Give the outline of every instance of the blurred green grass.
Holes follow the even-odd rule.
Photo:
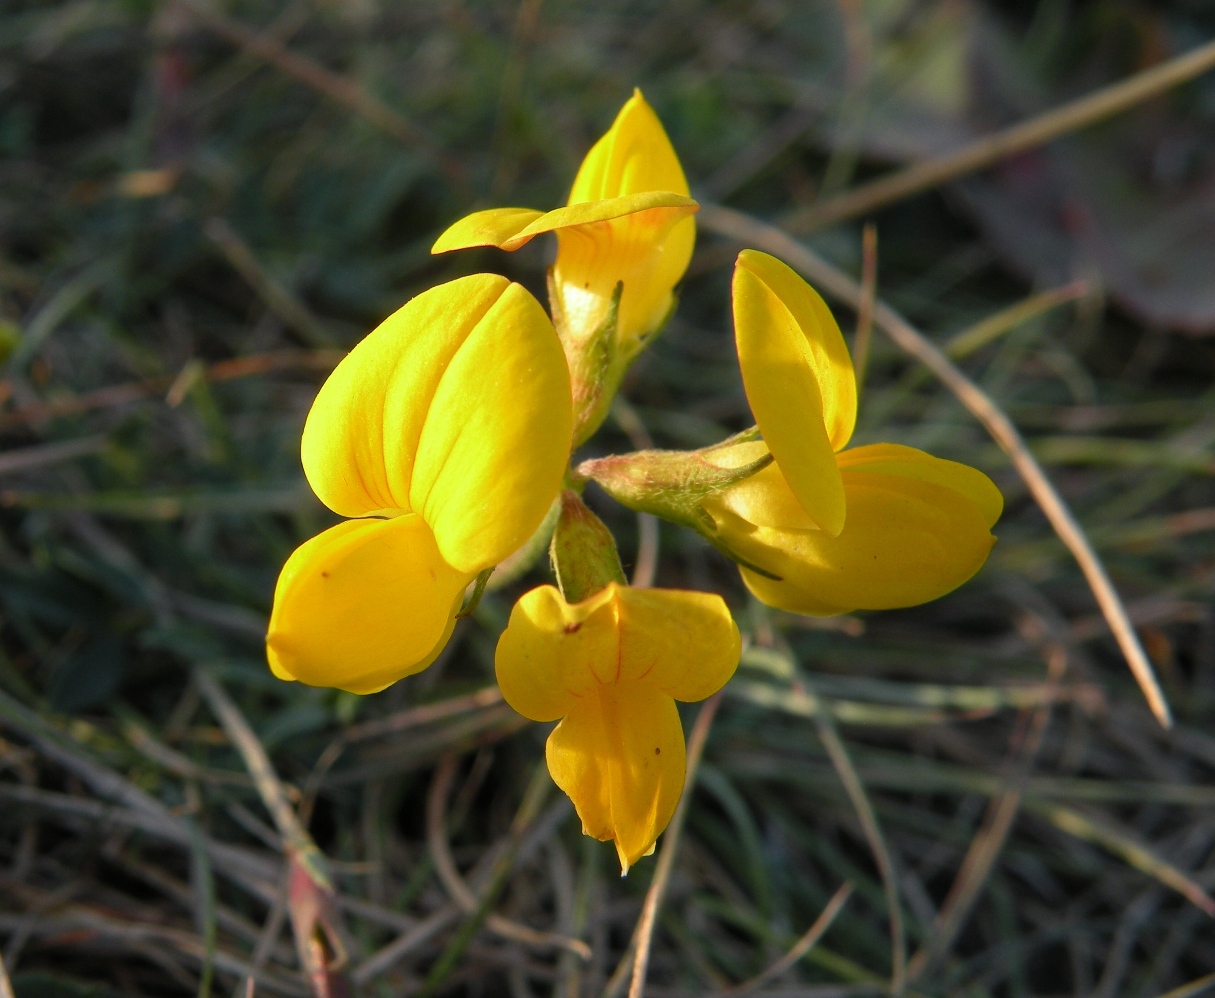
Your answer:
[[[148,828],[51,752],[13,705],[33,707],[73,749],[190,820],[208,842],[238,846],[273,894],[275,839],[237,757],[189,677],[202,664],[226,685],[310,815],[310,830],[336,864],[357,981],[367,994],[411,994],[448,942],[454,921],[382,968],[374,955],[446,909],[424,836],[427,786],[441,756],[466,755],[448,827],[461,869],[490,866],[542,751],[543,732],[496,703],[452,701],[492,682],[492,648],[515,594],[544,572],[487,599],[436,666],[370,699],[280,684],[265,669],[260,643],[277,570],[295,544],[332,521],[302,482],[297,438],[313,392],[338,354],[414,293],[464,272],[493,268],[543,293],[544,247],[430,258],[429,243],[448,222],[477,206],[560,204],[582,154],[637,84],[660,112],[697,192],[768,217],[882,169],[909,132],[964,138],[1011,91],[1016,111],[1037,109],[1211,36],[1215,23],[1203,4],[1011,4],[703,2],[243,2],[223,8],[228,22],[312,60],[311,83],[245,50],[182,4],[105,0],[0,5],[0,343],[6,351],[0,418],[0,798],[0,939],[18,995],[197,993],[201,965],[216,960],[216,990],[232,990],[260,958],[259,994],[306,994],[285,929],[239,865],[201,873],[197,855]],[[657,937],[648,991],[659,997],[714,992],[761,971],[793,943],[845,878],[858,890],[823,942],[764,995],[881,993],[890,974],[891,948],[882,885],[805,693],[816,694],[839,729],[893,851],[911,952],[925,944],[992,801],[1018,794],[1022,808],[968,921],[915,985],[916,994],[1153,996],[1215,970],[1207,915],[1177,893],[1166,867],[1211,890],[1215,678],[1212,339],[1172,330],[1113,277],[1087,298],[1024,323],[965,359],[965,367],[1015,418],[1088,529],[1129,605],[1180,722],[1171,735],[1155,727],[1103,627],[1081,576],[995,448],[955,401],[876,338],[857,439],[911,443],[989,470],[1008,499],[995,555],[977,580],[931,607],[827,623],[793,619],[748,603],[732,568],[696,538],[663,526],[658,583],[724,591],[754,645],[716,723]],[[568,811],[553,812],[507,887],[499,911],[539,927],[582,932],[596,953],[588,968],[479,934],[447,983],[468,995],[599,994],[626,946],[653,861],[618,882],[609,848],[583,839]],[[942,342],[1030,293],[1025,266],[962,186],[892,207],[879,215],[880,294]],[[624,392],[659,446],[702,446],[749,422],[728,327],[728,257],[703,236],[674,322],[631,373]],[[1209,79],[1088,139],[1113,158],[1153,120],[1148,168],[1211,137],[1215,92]],[[811,245],[847,269],[859,271],[859,226],[820,232]],[[631,564],[638,542],[635,518],[592,495]],[[857,80],[857,26],[868,24],[869,75]],[[590,447],[603,453],[631,445],[610,425]],[[1031,767],[1021,754],[1034,723],[1047,724]],[[418,722],[411,708],[454,703],[447,715]],[[357,725],[381,717],[399,724],[356,739]],[[318,66],[359,88],[335,93]],[[1153,261],[1166,277],[1182,266],[1166,253]],[[1079,250],[1074,276],[1094,278]]]

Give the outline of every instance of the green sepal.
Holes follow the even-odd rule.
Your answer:
[[[472,590],[465,596],[461,608],[456,615],[456,619],[462,619],[472,615],[476,610],[486,589],[487,584],[494,570],[494,565],[478,573],[474,581]]]
[[[577,603],[597,593],[610,583],[627,584],[613,536],[609,530],[572,489],[565,489],[560,496],[561,509],[550,547],[551,562],[562,595],[567,603]]]
[[[591,334],[577,339],[570,335],[563,314],[559,314],[555,323],[564,347],[569,367],[575,418],[573,446],[577,447],[591,436],[606,418],[628,363],[622,362],[618,352],[617,331],[620,302],[623,290],[623,282],[617,282],[603,320]],[[550,300],[555,300],[550,289]]]
[[[707,460],[705,455],[726,446],[758,438],[758,430],[751,428],[718,444],[695,451],[672,451],[648,450],[585,461],[575,469],[578,477],[595,482],[622,505],[639,513],[648,513],[688,528],[703,536],[715,549],[734,562],[765,577],[779,581],[781,577],[739,556],[722,540],[718,523],[703,505],[706,499],[753,476],[771,464],[774,458],[769,453],[746,465],[732,469],[721,468]]]

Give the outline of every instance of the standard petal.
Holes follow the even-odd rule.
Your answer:
[[[644,213],[664,212],[667,214],[648,214],[643,220],[650,229],[668,227],[676,220],[690,216],[698,210],[699,204],[689,196],[658,190],[647,190],[602,200],[579,203],[556,209],[539,216],[498,245],[505,249],[516,249],[527,241],[543,233],[619,220]]]
[[[614,839],[623,872],[648,853],[670,820],[684,786],[685,748],[681,724],[673,699],[644,683],[599,684],[592,695],[582,699],[547,739],[547,763],[555,783],[572,798],[586,833],[600,840]]]
[[[720,690],[733,674],[738,664],[741,648],[739,631],[724,601],[716,594],[676,590],[623,588],[619,589],[619,601],[621,682],[644,681],[677,700],[692,702],[704,699]]]
[[[941,459],[914,448],[895,444],[875,444],[851,449],[838,455],[838,463],[842,471],[874,473],[920,479],[950,488],[968,497],[979,507],[989,528],[997,522],[1003,510],[1003,496],[989,477],[977,469],[961,463]]]
[[[746,394],[760,431],[797,500],[820,528],[835,536],[843,527],[847,511],[840,474],[836,465],[833,427],[838,435],[844,382],[852,378],[850,361],[844,378],[837,368],[819,362],[833,358],[825,349],[815,349],[811,343],[821,330],[803,328],[805,301],[795,313],[780,295],[790,290],[778,279],[775,289],[768,281],[778,260],[746,250],[739,257],[733,277],[733,306],[736,342]],[[855,413],[855,382],[851,412]],[[805,293],[814,294],[802,283]]]
[[[553,272],[553,283],[557,298],[553,308],[575,341],[595,332],[605,320],[617,283],[624,283],[617,319],[617,339],[627,350],[660,326],[673,305],[673,290],[686,269],[692,253],[695,231],[687,208],[654,208],[606,221],[567,227],[558,230],[559,249]]]
[[[540,211],[522,208],[498,208],[475,212],[459,220],[442,233],[431,248],[432,255],[460,249],[489,246],[500,247],[544,214]]]
[[[523,595],[513,608],[508,625],[498,641],[495,657],[495,674],[506,701],[519,713],[535,721],[553,721],[567,714],[579,700],[592,694],[600,675],[613,679],[619,656],[619,641],[613,592],[606,590],[579,604],[568,604],[553,586],[541,586]]]
[[[460,600],[472,575],[455,570],[441,558],[431,530],[416,514],[386,519],[346,520],[303,543],[290,557],[279,576],[267,638],[267,651],[272,671],[281,678],[294,679],[313,686],[335,687],[358,693],[372,693],[427,667],[449,639]]]
[[[938,598],[965,582],[983,565],[995,540],[989,530],[988,512],[966,494],[923,478],[847,470],[842,475],[848,503],[848,519],[842,532],[834,538],[822,531],[754,528],[737,519],[722,528],[730,546],[741,556],[780,577],[779,582],[742,568],[744,581],[760,601],[794,612],[823,616],[856,609],[877,610],[917,605]]]
[[[568,201],[570,205],[645,191],[670,191],[685,195],[689,193],[688,184],[674,149],[659,119],[638,89],[625,104],[608,132],[598,140],[585,157],[574,182]]]
[[[454,567],[474,573],[497,563],[518,549],[540,525],[560,487],[571,447],[573,417],[568,370],[563,349],[544,310],[525,288],[511,283],[499,296],[453,354],[434,389],[418,439],[409,492],[409,507],[420,513],[433,529],[441,554]]]
[[[410,489],[418,443],[439,384],[457,351],[512,285],[503,277],[480,273],[444,284],[413,298],[354,347],[323,384],[308,415],[300,446],[305,475],[317,496],[334,511],[347,517],[411,510]],[[514,338],[514,331],[495,330],[504,339]]]

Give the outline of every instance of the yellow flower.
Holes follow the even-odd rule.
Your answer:
[[[763,440],[706,451],[706,458],[723,469],[741,467],[771,451],[775,463],[704,501],[722,542],[740,560],[745,584],[761,601],[793,612],[826,615],[857,609],[887,609],[934,600],[967,580],[982,566],[995,540],[990,531],[1002,511],[1003,498],[991,480],[975,469],[901,445],[881,444],[845,450],[856,420],[856,386],[851,360],[837,324],[821,298],[789,267],[767,254],[747,249],[738,256],[733,285],[736,339],[744,386]]]
[[[516,711],[535,721],[563,720],[548,737],[547,760],[552,779],[573,799],[585,833],[601,840],[614,840],[623,871],[649,852],[672,816],[684,783],[685,745],[675,700],[696,701],[712,695],[729,680],[739,661],[741,637],[720,596],[686,591],[633,589],[613,582],[580,603],[568,604],[555,587],[543,586],[526,593],[516,604],[496,651],[496,674],[505,699]]]
[[[617,323],[617,340],[630,345],[656,331],[672,308],[674,285],[680,280],[691,257],[696,230],[691,216],[697,209],[677,156],[657,116],[638,90],[621,110],[611,128],[589,151],[577,174],[566,207],[547,212],[517,208],[490,209],[473,213],[448,228],[433,245],[433,254],[477,246],[495,246],[513,252],[541,233],[556,232],[559,247],[553,270],[553,311],[559,329],[576,341],[594,334],[607,316],[616,283],[624,282]]]
[[[348,519],[304,543],[290,556],[279,577],[267,640],[270,668],[279,678],[369,694],[428,666],[449,639],[463,592],[473,578],[519,548],[538,527],[559,490],[571,445],[572,408],[566,362],[554,329],[539,303],[524,288],[496,275],[478,274],[436,287],[411,300],[357,345],[324,383],[307,418],[301,446],[304,471],[313,490],[328,507]]]
[[[609,130],[590,150],[579,169],[566,206],[546,213],[525,208],[498,208],[475,212],[452,225],[435,241],[432,254],[484,245],[514,251],[539,234],[556,232],[559,250],[549,276],[550,302],[554,322],[569,356],[580,442],[598,425],[627,365],[664,323],[674,305],[674,288],[687,269],[696,236],[692,214],[698,210],[673,147],[651,106],[636,90]],[[612,344],[602,357],[593,345],[597,337],[611,334]]]

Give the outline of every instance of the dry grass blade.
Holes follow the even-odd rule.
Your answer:
[[[217,682],[204,668],[194,671],[194,681],[226,733],[241,755],[263,802],[284,842],[290,863],[289,908],[300,961],[318,998],[345,994],[347,989],[342,971],[347,961],[335,896],[325,857],[297,816],[261,742],[236,705]]]
[[[1158,998],[1196,998],[1215,988],[1215,972],[1204,976],[1158,996]]]
[[[856,328],[852,352],[858,395],[863,389],[872,342],[873,312],[877,296],[878,262],[877,229],[873,223],[867,223],[862,232],[862,262],[861,297],[857,309]]]
[[[447,805],[459,759],[457,755],[447,755],[436,769],[427,803],[427,841],[436,872],[449,896],[466,915],[477,915],[483,904],[461,876],[450,851],[445,830]],[[498,936],[533,947],[566,949],[584,960],[590,960],[590,950],[582,941],[565,936],[533,929],[516,921],[491,913],[484,920],[487,928]],[[534,815],[521,809],[521,818],[517,819],[518,827],[512,828],[512,840],[517,842],[519,835],[529,826]]]
[[[161,395],[174,384],[176,378],[166,377],[115,385],[78,395],[30,403],[0,415],[0,431],[11,430],[24,425],[54,418],[70,416],[126,405]],[[209,383],[218,383],[280,371],[296,369],[328,372],[341,360],[345,351],[323,350],[284,350],[250,355],[217,362],[204,368],[201,376]]]
[[[717,993],[713,998],[736,998],[754,991],[788,971],[812,949],[830,928],[853,892],[855,886],[850,882],[845,882],[837,890],[816,920],[788,952],[758,975],[734,987]]]
[[[202,0],[175,0],[196,17],[209,29],[229,42],[362,116],[390,135],[413,148],[422,150],[435,160],[455,169],[424,134],[401,114],[368,92],[354,81],[331,72],[313,61],[287,49],[277,40],[254,30],[234,20]]]
[[[944,352],[951,358],[956,360],[967,356],[1030,320],[1066,303],[1084,298],[1089,294],[1090,288],[1085,281],[1076,281],[1062,287],[1051,289],[1031,296],[986,318],[951,337],[945,345]]]
[[[1215,42],[1210,42],[1178,57],[1074,101],[989,136],[984,137],[958,151],[906,168],[837,196],[791,213],[781,222],[789,231],[804,234],[845,220],[869,214],[879,208],[962,175],[991,165],[1002,159],[1046,143],[1134,107],[1215,68]]]
[[[959,400],[977,418],[1008,457],[1056,532],[1078,563],[1109,626],[1154,715],[1164,728],[1172,725],[1171,714],[1165,696],[1149,660],[1140,643],[1123,602],[1084,531],[1006,413],[960,370],[943,352],[889,306],[879,301],[875,309],[875,323],[902,349],[925,365]],[[856,281],[779,229],[743,213],[714,205],[702,205],[698,218],[702,228],[761,248],[782,258],[821,289],[857,308],[862,291]]]
[[[651,884],[647,892],[635,933],[636,945],[633,959],[629,998],[643,998],[650,954],[658,914],[670,878],[697,772],[711,726],[722,699],[722,694],[718,693],[705,702],[698,715],[688,740],[685,782],[683,792],[667,830]]]
[[[5,967],[3,957],[0,955],[0,998],[16,998],[8,975]]]
[[[207,220],[204,226],[205,233],[220,250],[231,265],[258,293],[273,312],[289,327],[295,330],[313,347],[321,348],[333,346],[334,338],[319,319],[294,295],[267,271],[248,244],[225,219],[214,217]]]
[[[1049,699],[1043,706],[1031,713],[1022,713],[1022,723],[1014,736],[1014,749],[1017,755],[1012,786],[990,801],[982,826],[971,842],[953,883],[932,925],[932,935],[908,965],[908,979],[913,982],[919,979],[932,963],[950,950],[979,897],[1006,842],[1022,804],[1024,784],[1039,753],[1051,715],[1051,703]],[[1046,651],[1049,671],[1048,685],[1056,691],[1068,664],[1066,650],[1058,645],[1052,645]]]
[[[399,734],[411,728],[429,724],[462,714],[490,707],[502,702],[503,697],[499,688],[495,685],[485,687],[472,693],[418,706],[384,717],[360,723],[344,730],[341,737],[345,744],[383,736]]]
[[[1045,817],[1057,828],[1080,839],[1100,846],[1123,859],[1127,863],[1180,894],[1209,916],[1215,917],[1215,900],[1191,877],[1110,822],[1065,806],[1034,802],[1032,809]]]
[[[907,980],[906,936],[898,887],[898,880],[892,857],[868,794],[829,712],[823,708],[817,697],[810,691],[794,686],[799,692],[809,697],[815,702],[814,720],[819,737],[856,813],[881,878],[888,912],[891,941],[891,994],[897,998],[904,993]]]

